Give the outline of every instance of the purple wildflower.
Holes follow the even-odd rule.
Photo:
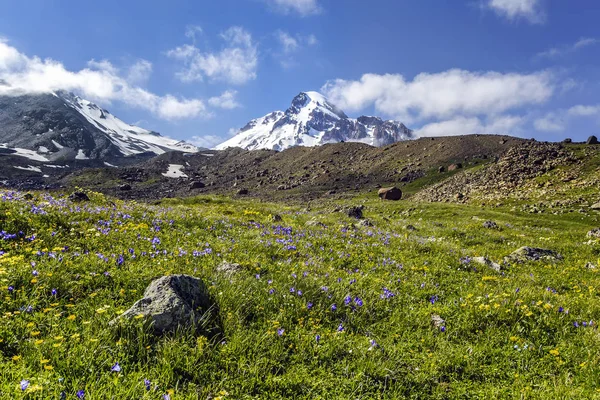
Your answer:
[[[114,372],[120,372],[121,370],[121,368],[118,362],[117,362],[111,367],[111,371]]]
[[[320,341],[321,337],[318,333],[315,337],[316,343],[318,343]]]
[[[312,302],[308,302],[307,305],[307,309],[309,309],[309,310],[313,307],[313,303]]]
[[[277,331],[278,336],[282,336],[284,334],[285,330],[282,328],[278,328]]]
[[[76,392],[76,395],[78,399],[84,399],[85,397],[85,392],[84,390],[80,390]]]
[[[150,391],[151,387],[151,381],[147,379],[144,379],[144,384],[147,391]]]
[[[25,391],[28,387],[30,383],[30,381],[25,379],[20,382],[20,387],[22,391]]]
[[[337,309],[337,308],[336,304],[332,304],[331,306],[331,310],[334,311],[338,310]]]

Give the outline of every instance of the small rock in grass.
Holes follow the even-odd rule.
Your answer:
[[[364,206],[360,206],[350,207],[345,210],[347,215],[352,218],[358,219],[362,219],[363,217],[363,212]]]
[[[598,203],[593,204],[590,208],[594,210],[600,210],[600,202],[596,202]]]
[[[67,198],[71,201],[76,202],[88,201],[90,200],[87,194],[83,192],[79,191],[78,192],[74,192]]]
[[[201,279],[186,275],[167,275],[152,281],[145,291],[143,298],[138,301],[128,310],[123,313],[119,318],[132,319],[142,316],[151,322],[155,334],[159,335],[176,330],[181,327],[193,327],[203,320],[213,305],[205,285]],[[112,323],[118,321],[113,319]]]
[[[275,214],[271,216],[272,221],[275,222],[280,222],[284,219],[280,216],[281,215]]]
[[[483,227],[489,229],[497,229],[499,228],[496,222],[489,220],[484,222]]]
[[[431,314],[431,322],[435,328],[439,328],[444,325],[445,321],[445,320],[438,315],[437,314],[433,314],[432,316]]]
[[[500,264],[494,262],[485,257],[472,257],[471,261],[488,267],[498,272],[500,272],[502,268]]]
[[[358,225],[362,227],[372,227],[374,226],[372,222],[371,221],[367,219],[362,219],[364,220],[359,221]]]
[[[586,269],[594,270],[598,268],[597,267],[596,265],[591,263],[592,262],[587,262],[585,266]]]
[[[411,225],[407,225],[405,228],[406,230],[411,231],[417,231],[417,228],[415,226]]]
[[[240,272],[243,268],[239,265],[241,264],[234,263],[230,263],[226,261],[222,261],[216,268],[217,272],[228,276],[231,276],[235,274]]]
[[[504,261],[508,263],[513,262],[522,263],[520,262],[535,261],[543,260],[550,261],[555,261],[562,260],[562,256],[556,252],[552,250],[545,249],[539,248],[534,248],[525,246],[518,249],[509,255],[504,257]]]
[[[596,228],[591,230],[587,233],[587,237],[596,238],[600,238],[600,228]]]

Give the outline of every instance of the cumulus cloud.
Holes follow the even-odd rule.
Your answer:
[[[188,142],[196,146],[210,149],[223,142],[223,138],[219,136],[213,135],[204,135],[202,136],[194,136],[190,139],[186,140]]]
[[[461,116],[448,120],[427,124],[414,132],[420,137],[437,136],[449,136],[471,134],[514,134],[518,132],[525,119],[521,116],[505,115],[503,116],[493,117],[489,118],[485,121],[477,117],[467,117]]]
[[[542,52],[538,53],[536,57],[543,58],[555,58],[567,55],[575,52],[583,48],[594,45],[600,43],[600,40],[595,38],[589,38],[583,37],[576,42],[571,44],[558,47],[554,47]]]
[[[510,20],[515,20],[523,18],[532,23],[536,24],[545,22],[545,15],[541,7],[541,0],[487,0],[487,6],[497,14]]]
[[[576,105],[566,109],[562,109],[546,113],[543,117],[539,118],[534,121],[534,125],[535,129],[541,132],[560,132],[565,130],[570,123],[576,119],[591,117],[600,117],[600,104],[596,105]]]
[[[141,84],[147,82],[151,75],[153,67],[151,62],[146,60],[140,59],[128,68],[127,81],[133,84]]]
[[[128,79],[132,77],[122,77],[111,63],[106,60],[99,61],[91,60],[86,68],[78,71],[67,70],[62,63],[51,59],[41,59],[37,57],[30,57],[21,53],[5,41],[0,41],[0,78],[5,84],[0,86],[0,94],[7,95],[15,95],[27,93],[47,93],[59,90],[75,91],[88,99],[102,103],[109,103],[113,101],[120,101],[134,107],[149,111],[164,119],[169,119],[191,118],[201,116],[210,116],[203,101],[199,99],[180,99],[171,95],[159,96],[131,83]],[[133,68],[133,77],[138,78],[145,74],[150,74],[151,66],[142,61],[135,64]]]
[[[296,58],[297,54],[302,50],[315,45],[318,43],[316,36],[312,34],[306,36],[297,34],[293,36],[287,32],[279,30],[274,33],[276,39],[280,46],[280,50],[273,51],[273,57],[280,63],[283,68],[290,68],[297,65]]]
[[[240,104],[236,100],[237,91],[225,91],[223,94],[217,97],[211,97],[208,101],[211,106],[226,109],[232,109],[240,107]]]
[[[408,81],[400,74],[364,74],[359,81],[350,81],[339,79],[327,82],[321,90],[333,102],[342,108],[351,111],[357,111],[374,105],[376,111],[409,123],[432,119],[454,119],[457,115],[467,117],[483,115],[497,115],[522,106],[543,103],[551,97],[555,89],[553,75],[545,71],[527,74],[488,72],[472,72],[455,69],[435,74],[424,73],[417,75],[412,81]]]
[[[202,81],[206,78],[212,81],[222,81],[234,84],[242,84],[255,79],[258,61],[258,54],[257,45],[253,42],[251,34],[241,27],[231,27],[220,35],[225,44],[219,52],[203,52],[194,44],[187,44],[168,51],[167,56],[183,62],[183,69],[176,74],[177,78],[184,82]]]
[[[285,53],[295,52],[299,47],[299,43],[297,39],[296,39],[286,32],[280,30],[276,33],[278,41],[279,41]]]
[[[273,10],[286,14],[296,13],[302,16],[307,16],[313,14],[319,14],[322,10],[317,0],[265,0]]]
[[[582,105],[577,105],[570,108],[566,113],[570,116],[577,116],[581,117],[590,116],[600,116],[600,105],[591,105],[593,106],[587,105],[588,106]]]

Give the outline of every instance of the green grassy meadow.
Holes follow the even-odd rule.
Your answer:
[[[73,203],[56,194],[0,192],[0,399],[493,399],[600,399],[600,274],[585,263],[600,265],[600,240],[585,237],[589,230],[600,226],[600,213],[531,214],[500,207],[379,201],[373,193],[344,203],[365,202],[364,216],[375,226],[363,226],[333,208],[345,205],[331,201],[301,205],[286,205],[220,197],[172,199],[153,205],[115,200],[91,192],[91,202]],[[219,335],[205,336],[188,328],[156,339],[141,319],[114,325],[108,324],[140,298],[150,281],[163,275],[184,273],[203,279],[218,307]],[[469,261],[472,256],[485,256],[495,262],[523,245],[553,249],[565,258],[554,264],[542,261],[509,265],[500,273]],[[224,260],[242,265],[243,270],[230,278],[216,273],[216,267]],[[484,229],[485,220],[495,220],[499,229]],[[439,315],[445,322],[439,326],[432,324],[432,315]]]

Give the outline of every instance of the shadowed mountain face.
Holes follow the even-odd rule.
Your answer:
[[[251,121],[240,130],[238,134],[229,140],[217,146],[216,149],[225,149],[229,147],[239,147],[249,150],[264,149],[283,150],[296,146],[317,146],[329,143],[346,142],[359,142],[378,147],[387,145],[400,141],[414,138],[413,132],[401,123],[396,121],[385,121],[377,117],[371,117],[363,116],[356,119],[349,118],[345,113],[317,92],[302,92],[293,99],[291,105],[285,112],[276,111]]]
[[[198,151],[193,145],[163,137],[156,133],[123,122],[104,109],[93,103],[67,92],[60,91],[55,93],[22,95],[18,96],[0,96],[0,141],[5,151],[34,160],[47,161],[77,159],[107,159],[146,153],[161,154],[167,151],[175,150],[187,152]]]

